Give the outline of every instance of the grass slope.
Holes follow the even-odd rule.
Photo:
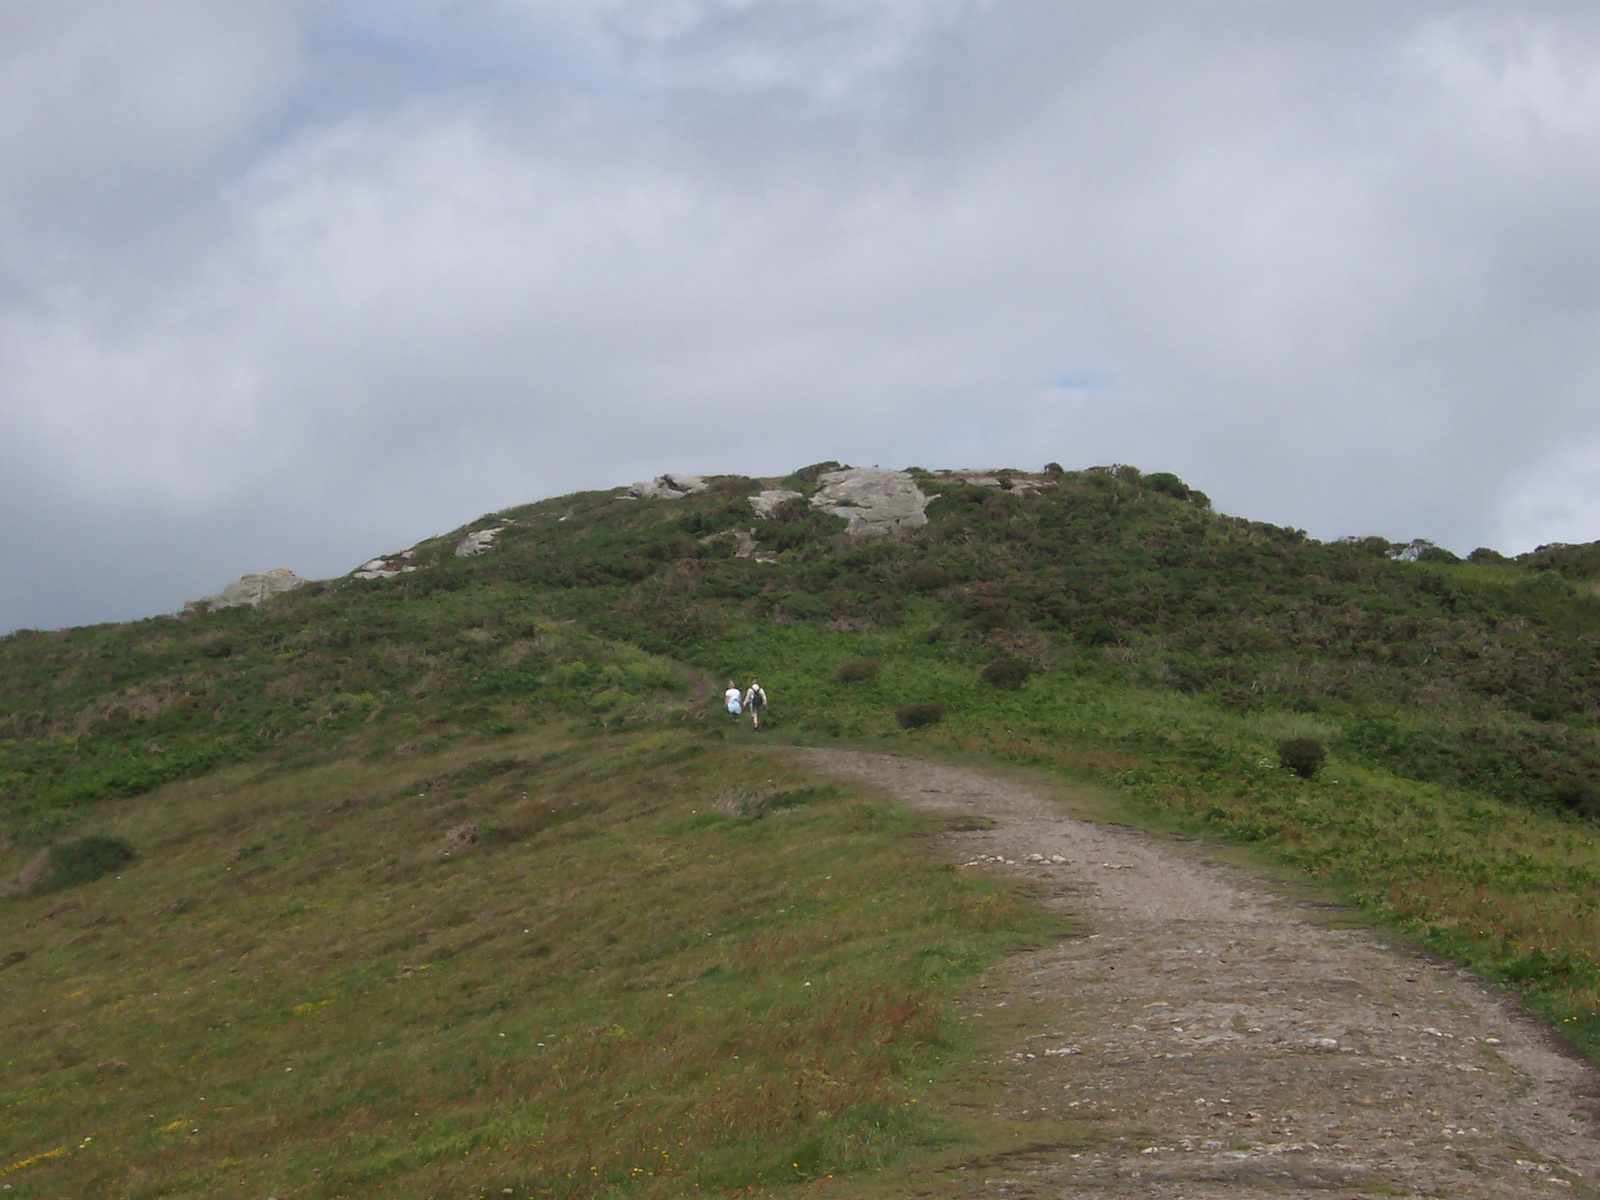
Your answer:
[[[891,806],[817,786],[768,753],[698,734],[666,731],[574,737],[547,730],[491,744],[278,774],[236,770],[101,809],[92,824],[142,847],[138,861],[90,886],[15,900],[6,909],[0,1017],[7,1025],[0,1172],[14,1196],[407,1196],[501,1194],[555,1196],[727,1194],[879,1165],[939,1134],[920,1117],[909,1071],[931,1080],[964,1037],[940,1006],[954,984],[1007,950],[1046,937],[1057,927],[990,882],[963,878],[918,849],[932,825]]]
[[[14,1160],[54,1151],[51,1130],[76,1129],[82,1094],[169,1097],[164,1125],[195,1109],[177,1056],[139,1085],[106,1074],[113,1042],[76,1034],[110,1010],[175,1013],[174,977],[194,996],[279,1016],[255,1044],[286,1055],[297,1036],[320,1048],[329,1090],[281,1109],[282,1090],[249,1101],[253,1067],[235,1077],[238,1112],[300,1113],[285,1120],[285,1145],[342,1146],[311,1182],[370,1193],[386,1179],[402,1194],[443,1170],[450,1180],[506,1179],[508,1187],[775,1185],[783,1157],[816,1170],[874,1162],[926,1133],[903,1123],[907,1063],[937,1052],[937,985],[859,1077],[828,1046],[875,1038],[928,962],[954,976],[1024,936],[1035,916],[1010,908],[991,928],[959,907],[978,894],[918,862],[911,824],[824,794],[756,820],[707,816],[704,805],[727,790],[767,786],[747,776],[753,761],[715,739],[720,678],[759,673],[774,699],[772,737],[907,744],[1038,765],[1107,784],[1143,819],[1246,844],[1333,885],[1373,915],[1524,990],[1591,1054],[1600,1049],[1600,550],[1555,546],[1515,561],[1435,552],[1396,562],[1382,540],[1322,544],[1301,533],[1217,514],[1173,477],[1126,470],[1061,474],[1027,498],[921,475],[939,497],[926,529],[892,539],[852,540],[839,521],[792,502],[770,523],[752,520],[746,497],[763,485],[737,476],[680,501],[632,502],[613,492],[576,495],[493,515],[415,549],[421,571],[386,581],[333,580],[255,610],[0,638],[0,867],[12,878],[69,851],[69,838],[122,835],[140,855],[121,881],[30,893],[3,902],[4,999],[29,1031],[55,1029],[62,1005],[85,1007],[61,1043],[84,1037],[83,1058],[27,1058],[27,1131]],[[828,874],[814,846],[851,861],[851,890],[805,893],[854,927],[857,1025],[791,1022],[789,1065],[752,1076],[736,1111],[772,1101],[777,1078],[850,1078],[850,1102],[722,1141],[698,1128],[686,1174],[652,1175],[654,1147],[686,1114],[718,1110],[706,1046],[742,1043],[709,1017],[685,1017],[677,980],[703,977],[713,1012],[768,1012],[768,968],[707,957],[685,932],[703,911],[744,904],[752,939],[770,938],[772,980],[791,966],[812,981],[837,950],[831,929],[778,900]],[[594,1072],[584,1130],[553,1103],[518,1108],[523,1122],[497,1152],[449,1138],[496,1126],[484,1098],[541,1094],[542,1077],[447,1031],[472,1029],[600,1057],[612,1024],[624,1053]],[[538,913],[524,897],[586,896],[546,959],[517,959]],[[180,1193],[214,1187],[225,1153],[185,1158],[174,1140],[166,1179]],[[612,975],[605,946],[630,944],[622,925],[658,920],[663,962],[618,960]],[[1315,780],[1276,766],[1275,748],[1286,737],[1310,736],[1330,747]],[[496,550],[459,560],[451,550],[472,529],[503,526]],[[568,756],[559,768],[488,746],[522,738]],[[447,938],[457,953],[436,971],[403,931]],[[894,717],[908,703],[941,706],[945,719],[910,734]],[[442,859],[447,829],[479,825],[479,840]],[[478,779],[453,773],[500,758],[524,764]],[[254,965],[207,973],[200,948]],[[26,1170],[67,1170],[96,1144]],[[204,897],[206,919],[157,908]],[[459,811],[442,809],[427,779],[445,780]],[[737,557],[741,531],[774,561]],[[138,1046],[162,1046],[159,1024],[139,1025]],[[949,925],[906,924],[931,903]],[[470,1172],[448,1177],[457,1149],[477,1157]],[[781,481],[797,491],[814,487],[816,469]],[[883,908],[886,944],[862,933]],[[157,1142],[125,1158],[154,1164]],[[143,879],[136,905],[115,890]],[[132,1139],[134,1117],[105,1121]]]

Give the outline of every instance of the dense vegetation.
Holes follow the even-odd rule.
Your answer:
[[[724,476],[705,495],[640,502],[613,492],[570,496],[500,513],[415,548],[416,572],[388,580],[316,583],[252,610],[0,638],[0,851],[10,874],[84,835],[126,838],[144,878],[166,879],[179,844],[148,814],[175,811],[195,839],[213,818],[240,832],[204,836],[245,856],[276,838],[226,814],[246,780],[261,813],[331,777],[369,819],[401,822],[360,857],[348,842],[314,853],[357,870],[334,905],[350,904],[370,884],[395,903],[440,904],[448,893],[400,891],[407,853],[377,845],[439,836],[436,818],[400,804],[422,762],[524,760],[492,748],[536,737],[605,763],[638,794],[623,804],[610,781],[559,785],[584,800],[570,836],[659,841],[680,871],[693,840],[722,835],[648,803],[656,782],[696,773],[621,747],[669,745],[707,755],[678,807],[731,786],[739,758],[718,710],[723,680],[759,675],[774,703],[764,720],[778,738],[884,740],[1020,762],[1104,783],[1135,817],[1252,845],[1337,887],[1375,916],[1520,987],[1579,1044],[1600,1048],[1600,791],[1600,545],[1548,547],[1514,561],[1484,549],[1463,561],[1442,550],[1371,539],[1321,544],[1301,532],[1221,515],[1177,478],[1122,469],[1051,474],[1026,496],[916,473],[933,502],[927,528],[887,539],[854,539],[802,499],[757,522],[746,500],[763,482]],[[458,811],[477,828],[464,862],[499,863],[531,837],[563,863],[544,816],[514,815],[517,789],[552,789],[519,765]],[[968,971],[1028,925],[1015,911],[995,926],[907,930],[896,954],[958,943]],[[868,1163],[914,1129],[850,1118],[818,1143],[816,1167]],[[851,802],[825,796],[777,822],[729,827],[802,830],[838,849],[855,836]],[[753,1178],[801,1135],[782,1123],[744,1159],[707,1149],[685,1179]],[[940,1043],[934,1007],[919,1031],[872,1070],[881,1105],[906,1061],[926,1061]],[[903,902],[960,908],[964,893],[931,874]],[[592,1153],[575,1133],[534,1172],[545,1183]],[[489,554],[462,560],[451,551],[465,532],[504,526]],[[862,860],[906,852],[862,826]],[[860,988],[910,986],[862,959]],[[227,927],[242,941],[267,910],[238,910]],[[52,965],[40,981],[91,969],[82,956]],[[781,482],[802,494],[816,487],[815,467]],[[741,843],[743,880],[769,859]],[[18,947],[33,958],[7,972],[44,970],[45,950]],[[461,1077],[487,1088],[495,1069],[480,1064]],[[18,921],[45,898],[8,900]],[[313,810],[287,807],[282,831]],[[370,969],[393,974],[397,949]],[[150,801],[106,804],[162,788]]]
[[[558,499],[483,519],[474,528],[510,522],[493,553],[481,559],[454,559],[446,538],[419,547],[421,571],[388,581],[314,584],[263,609],[49,633],[21,632],[0,641],[0,789],[9,819],[148,788],[228,761],[334,745],[374,723],[394,736],[479,726],[509,698],[553,711],[622,714],[636,697],[684,690],[679,662],[719,670],[760,666],[723,658],[749,631],[803,627],[840,634],[915,630],[929,657],[998,670],[997,660],[1197,697],[1227,712],[1319,714],[1337,726],[1340,753],[1420,781],[1444,783],[1531,805],[1583,806],[1600,776],[1600,556],[1593,547],[1555,547],[1516,561],[1459,561],[1439,550],[1399,563],[1382,539],[1323,544],[1293,530],[1216,515],[1181,483],[1124,469],[1067,475],[1029,498],[920,476],[925,490],[938,493],[926,530],[893,539],[844,539],[841,521],[793,501],[771,523],[754,521],[747,500],[757,482],[725,476],[709,495],[644,503],[604,493]],[[732,531],[752,528],[775,562],[736,557]],[[783,485],[807,491],[815,473],[800,472]]]

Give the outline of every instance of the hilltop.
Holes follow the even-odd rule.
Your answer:
[[[1592,809],[1600,759],[1595,720],[1600,713],[1600,546],[1551,547],[1513,561],[1483,550],[1467,561],[1374,538],[1321,544],[1297,530],[1222,515],[1175,477],[1123,468],[1077,472],[907,473],[927,498],[925,525],[888,537],[851,536],[848,519],[808,502],[827,463],[779,480],[694,476],[696,491],[641,500],[627,489],[567,496],[488,515],[469,526],[275,598],[262,608],[1,638],[0,781],[10,821],[148,787],[219,763],[335,745],[353,733],[374,746],[408,741],[424,723],[433,739],[492,727],[496,708],[512,701],[619,725],[687,697],[688,669],[771,676],[791,729],[850,737],[893,730],[893,702],[940,701],[963,724],[962,668],[980,669],[999,656],[1022,659],[1039,684],[1087,680],[1192,702],[1198,710],[1318,729],[1343,756],[1420,781],[1442,783],[1529,805]],[[810,690],[833,670],[817,659],[868,645],[895,658],[864,707],[847,692],[823,704]],[[1129,729],[1106,743],[1182,759],[1171,739]]]
[[[1582,1046],[1596,1045],[1600,742],[1600,545],[1547,547],[1516,559],[1372,539],[1322,543],[1297,530],[1225,515],[1178,477],[1128,469],[847,473],[826,462],[777,478],[679,476],[515,507],[368,561],[345,578],[301,584],[235,608],[0,639],[0,865],[21,890],[6,902],[7,993],[65,995],[69,979],[108,1006],[175,971],[235,998],[188,1021],[268,1021],[274,1054],[293,1044],[296,1008],[388,994],[399,971],[416,983],[443,929],[465,979],[373,1025],[396,1055],[423,1054],[415,1032],[495,1019],[565,1027],[598,1087],[615,1101],[666,1088],[677,1106],[627,1127],[641,1147],[716,1095],[713,1048],[776,1030],[768,962],[853,980],[847,1003],[767,1045],[775,1078],[820,1071],[856,1097],[816,1130],[775,1109],[747,1152],[718,1142],[672,1179],[769,1184],[783,1159],[788,1181],[894,1161],[936,1134],[899,1114],[909,1075],[974,1051],[941,1015],[945,996],[1009,949],[1060,935],[1059,922],[1000,884],[942,874],[926,855],[929,826],[870,795],[838,790],[782,759],[783,744],[869,744],[998,761],[1101,787],[1131,819],[1237,845],[1333,888],[1371,918],[1516,987]],[[392,1130],[340,1126],[333,1091],[296,1117],[306,1138],[357,1136],[369,1179],[422,1179],[505,1083],[464,1044],[439,1061],[428,1153],[400,1162]],[[584,1172],[647,1195],[600,1126],[551,1131],[561,1096],[550,1093],[523,1177],[540,1187]],[[16,1095],[46,1108],[117,1067],[110,1009],[94,1053],[30,1061]],[[725,981],[687,1026],[652,1010],[638,991],[644,978],[679,989],[708,970]],[[773,697],[767,745],[718,711],[722,683],[757,676]],[[848,1018],[882,1054],[846,1068],[826,1048]],[[1329,756],[1307,779],[1280,766],[1280,743],[1312,738]],[[71,874],[86,836],[112,839],[135,856]],[[683,1054],[645,1084],[621,1063],[669,1044]],[[170,1151],[203,1195],[221,1151]],[[371,1105],[421,1113],[410,1093],[361,1074]],[[716,953],[698,943],[708,886],[726,907]],[[222,951],[284,964],[244,982],[218,966]],[[850,888],[820,888],[829,862],[850,863]],[[354,1069],[331,1040],[321,1052],[330,1079]],[[164,1153],[154,1142],[137,1156],[156,1181]],[[237,1106],[290,1103],[276,1086]],[[723,854],[714,877],[683,873]],[[806,878],[803,918],[786,902]],[[144,880],[131,907],[114,888]],[[637,1017],[598,1019],[619,1003]]]

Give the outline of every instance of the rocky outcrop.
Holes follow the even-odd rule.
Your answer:
[[[354,578],[365,580],[374,580],[390,578],[402,574],[416,571],[420,568],[410,561],[415,555],[415,550],[408,550],[397,556],[379,557],[365,563],[352,574]]]
[[[1056,486],[1055,481],[1044,476],[1008,470],[987,471],[983,470],[948,470],[933,473],[942,482],[957,483],[1006,491],[1021,498],[1035,494],[1045,488]]]
[[[726,531],[699,538],[700,544],[707,545],[730,539],[734,544],[735,557],[769,564],[779,561],[779,554],[775,551],[761,549],[756,539],[756,529]]]
[[[846,532],[856,536],[876,536],[927,525],[925,508],[935,497],[925,496],[906,472],[873,468],[848,468],[823,474],[819,479],[819,489],[811,498],[812,505],[849,521]]]
[[[766,490],[755,496],[749,497],[749,501],[757,516],[762,519],[771,519],[775,517],[777,508],[789,500],[802,498],[800,492],[782,490]]]
[[[652,480],[637,482],[628,488],[628,496],[637,499],[675,499],[708,491],[709,485],[704,476],[673,473],[660,476]]]
[[[468,534],[456,547],[454,552],[457,557],[465,558],[480,555],[491,549],[499,533],[503,531],[503,526],[476,531]]]
[[[184,614],[199,614],[224,609],[240,607],[256,607],[268,599],[303,585],[308,581],[288,569],[277,569],[261,574],[245,574],[239,581],[228,584],[220,593],[185,603]]]
[[[1397,561],[1411,563],[1419,561],[1427,551],[1438,548],[1431,540],[1417,538],[1398,550],[1392,550],[1389,556]]]

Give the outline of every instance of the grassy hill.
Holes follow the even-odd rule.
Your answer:
[[[1333,886],[1380,920],[1516,986],[1582,1046],[1600,1045],[1597,1011],[1600,547],[1550,547],[1517,560],[1428,550],[1406,562],[1381,539],[1323,544],[1297,531],[1220,515],[1178,479],[1125,469],[1057,472],[1027,496],[913,472],[933,501],[925,530],[861,540],[801,500],[755,522],[747,499],[762,482],[722,476],[707,493],[667,501],[586,493],[510,510],[415,547],[412,574],[312,584],[255,609],[0,639],[0,868],[28,886],[0,904],[0,1004],[26,1037],[7,1059],[3,1176],[17,1194],[211,1195],[245,1181],[304,1195],[454,1193],[475,1186],[538,1195],[658,1195],[774,1186],[889,1162],[959,1132],[914,1113],[915,1088],[977,1051],[945,1005],[962,980],[1000,954],[1061,930],[1019,898],[942,869],[925,851],[926,822],[805,778],[717,711],[722,680],[759,675],[772,697],[770,743],[843,739],[1002,759],[1097,782],[1143,820],[1244,843]],[[1330,758],[1309,780],[1280,766],[1277,746],[1291,736],[1318,739]],[[456,558],[462,535],[502,525],[489,554]],[[808,494],[819,467],[781,482]],[[937,720],[905,729],[908,705]]]

